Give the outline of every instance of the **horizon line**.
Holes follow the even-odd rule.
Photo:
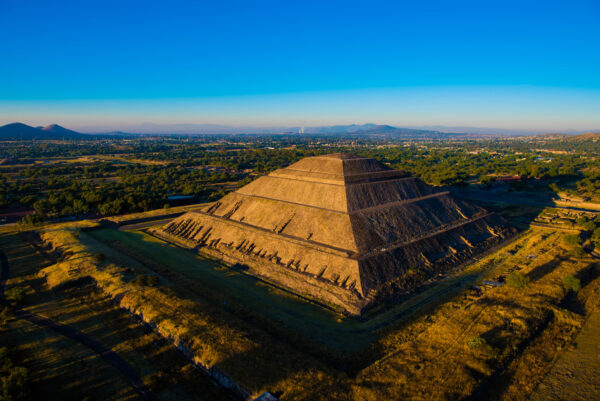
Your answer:
[[[430,131],[434,133],[494,136],[517,136],[553,134],[575,135],[589,133],[600,133],[600,129],[576,129],[550,130],[526,128],[503,128],[479,126],[450,126],[438,124],[428,125],[399,125],[372,123],[323,124],[315,125],[230,125],[214,123],[168,123],[164,124],[149,122],[138,123],[127,128],[123,125],[119,128],[99,128],[70,126],[62,123],[38,124],[25,123],[18,121],[2,124],[0,127],[16,124],[21,124],[35,128],[44,128],[54,125],[86,135],[97,135],[117,133],[132,135],[182,135],[186,136],[203,135],[234,135],[247,134],[258,135],[297,134],[306,136],[327,134],[336,135],[351,134],[378,127],[388,127],[392,129],[402,129],[422,131]],[[361,128],[354,132],[305,132],[301,134],[295,131],[302,129],[330,129],[335,127],[346,128],[354,127]],[[192,131],[196,129],[212,129],[219,130],[236,130],[240,132],[208,132]],[[158,131],[138,131],[134,130],[146,126],[156,126]],[[169,131],[169,127],[174,130],[191,130],[187,132],[179,132]],[[255,130],[250,132],[243,132],[243,130]]]

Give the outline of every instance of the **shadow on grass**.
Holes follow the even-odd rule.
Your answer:
[[[592,263],[586,268],[579,271],[576,276],[580,281],[582,289],[589,285],[593,281],[600,278],[600,263]]]
[[[382,352],[377,346],[377,341],[388,327],[404,325],[430,311],[441,303],[450,299],[472,284],[480,277],[479,273],[467,273],[423,287],[417,292],[382,307],[380,311],[361,319],[342,317],[290,294],[283,293],[276,288],[233,269],[225,268],[217,262],[200,259],[194,252],[178,248],[141,232],[128,232],[106,229],[86,231],[92,239],[109,246],[146,267],[175,284],[170,290],[178,297],[198,301],[215,311],[210,313],[219,316],[223,311],[235,315],[236,319],[220,319],[224,325],[235,330],[256,330],[268,333],[275,340],[283,341],[297,351],[308,354],[337,369],[353,375],[363,368],[382,358]],[[260,345],[269,349],[268,341]]]
[[[313,380],[305,381],[299,384],[289,378],[300,375],[310,378],[310,373],[315,371],[315,365],[304,358],[296,359],[294,355],[285,355],[277,354],[277,348],[273,349],[273,360],[265,359],[265,352],[259,348],[255,348],[239,353],[224,361],[218,362],[217,369],[223,372],[228,372],[235,379],[242,383],[253,383],[255,386],[247,385],[245,389],[252,393],[260,393],[266,389],[280,399],[286,399],[287,393],[291,390],[296,392],[297,388],[290,389],[283,387],[282,383],[291,383],[295,387],[300,384],[307,394],[321,394],[326,395],[333,390],[340,394],[352,394],[351,382],[339,375],[331,375],[329,380],[318,380],[317,376]],[[248,361],[256,361],[261,360],[261,364],[256,364],[250,369],[240,370],[240,366],[246,365]],[[272,366],[277,366],[276,370]]]
[[[541,211],[548,207],[555,207],[553,200],[554,193],[540,191],[528,192],[522,192],[509,187],[502,190],[492,190],[488,188],[480,188],[478,189],[468,188],[447,187],[455,196],[467,200],[472,203],[480,205],[490,211],[498,213],[516,227],[522,230],[528,229]]]
[[[587,267],[579,271],[575,276],[576,278],[580,280],[581,286],[580,292],[569,291],[559,306],[582,316],[585,316],[587,312],[584,301],[580,297],[581,290],[583,290],[593,281],[600,277],[600,265],[597,263],[592,263]]]
[[[508,323],[493,328],[482,334],[482,336],[489,344],[495,348],[489,356],[489,362],[494,372],[489,376],[485,376],[478,373],[472,376],[479,379],[479,384],[469,396],[463,398],[462,401],[483,401],[499,399],[498,394],[504,394],[513,379],[514,375],[514,371],[509,368],[511,363],[515,357],[522,354],[525,349],[531,345],[548,326],[553,318],[552,313],[547,313],[538,324],[534,325],[525,339],[518,344],[514,350],[506,349],[512,337]]]
[[[530,279],[532,283],[541,279],[545,276],[553,271],[561,262],[565,260],[565,258],[560,256],[555,258],[548,262],[536,267],[530,271],[527,275]]]
[[[135,367],[153,392],[172,392],[174,387],[185,387],[196,400],[229,400],[228,395],[197,370],[186,371],[189,361],[171,344],[165,341],[112,302],[110,298],[102,293],[88,280],[78,280],[53,290],[44,289],[38,293],[37,301],[22,306],[29,310],[38,312],[80,331],[84,335],[109,349],[119,349],[118,354]],[[44,327],[26,324],[24,328],[13,334],[13,343],[21,349],[26,350],[25,361],[33,375],[34,389],[33,399],[79,400],[87,396],[90,400],[111,399],[117,400],[137,398],[137,393],[125,382],[120,379],[120,374],[97,353]]]

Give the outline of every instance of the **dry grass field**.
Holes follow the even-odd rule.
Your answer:
[[[19,306],[28,312],[47,318],[75,329],[113,350],[133,366],[150,390],[163,400],[225,400],[229,398],[200,372],[192,367],[171,343],[139,323],[90,282],[80,282],[76,285],[51,289],[39,275],[41,269],[53,265],[56,256],[37,247],[32,233],[13,232],[0,234],[0,248],[7,255],[11,268],[11,275],[7,285],[7,292],[16,287],[23,289],[25,296]],[[28,369],[30,380],[28,384],[30,399],[63,400],[138,400],[139,396],[117,370],[87,347],[46,328],[42,328],[28,321],[10,316],[0,327],[0,344],[9,346],[19,358],[20,363]]]
[[[533,227],[512,242],[464,267],[452,277],[426,290],[409,301],[373,312],[364,323],[322,312],[328,318],[311,318],[319,328],[301,329],[302,317],[289,317],[313,309],[296,306],[299,300],[248,280],[239,273],[210,266],[212,273],[200,272],[203,262],[191,254],[135,232],[88,231],[65,224],[44,229],[42,237],[62,258],[58,263],[50,264],[35,275],[38,285],[58,293],[64,284],[89,276],[100,290],[92,291],[89,286],[70,290],[97,295],[77,297],[82,305],[94,304],[93,297],[113,299],[154,326],[158,334],[183,348],[194,361],[208,368],[218,368],[255,396],[269,390],[284,400],[357,400],[414,399],[525,400],[538,393],[548,395],[544,399],[570,399],[569,393],[557,395],[556,388],[569,389],[579,387],[576,380],[567,388],[562,383],[568,375],[586,382],[586,371],[595,367],[595,360],[586,360],[587,350],[594,349],[598,328],[594,312],[600,305],[600,269],[597,260],[589,256],[574,258],[563,239],[567,232]],[[334,344],[350,343],[354,335],[363,342],[347,357],[337,359]],[[581,289],[577,293],[566,290],[563,278],[572,274],[581,281]],[[510,286],[505,281],[517,272],[527,279],[521,287]],[[346,339],[326,342],[311,333],[323,336],[329,331]],[[157,285],[140,283],[139,276],[157,276]],[[246,296],[254,296],[258,303],[242,308]],[[370,334],[362,338],[351,330],[362,326]],[[231,280],[229,292],[222,290],[224,277]],[[261,296],[266,305],[272,304],[273,316],[260,303]],[[312,342],[321,355],[307,351]],[[589,386],[586,398],[598,389]],[[145,380],[154,376],[150,367]],[[287,301],[271,302],[273,296]]]
[[[531,398],[532,401],[538,401],[552,399],[589,400],[597,399],[600,392],[600,346],[598,340],[598,333],[600,333],[600,311],[594,310],[581,331],[570,346],[556,358],[554,365],[546,377],[542,381]],[[581,372],[587,373],[583,376]]]

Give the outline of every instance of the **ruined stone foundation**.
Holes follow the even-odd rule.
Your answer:
[[[155,234],[231,264],[238,263],[248,266],[248,272],[304,296],[328,305],[342,308],[350,314],[358,314],[379,300],[410,291],[419,284],[507,236],[511,232],[500,217],[477,206],[454,198],[448,192],[438,191],[417,179],[371,159],[345,154],[333,154],[306,158],[286,168],[274,171],[229,194],[203,211],[189,212],[154,230]]]

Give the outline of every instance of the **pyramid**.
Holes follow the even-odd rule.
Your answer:
[[[437,190],[404,172],[393,169],[373,159],[347,154],[332,154],[323,156],[309,157],[259,178],[200,211],[189,212],[154,230],[154,234],[228,263],[247,266],[247,272],[302,296],[356,315],[381,300],[409,292],[424,282],[509,235],[511,230],[500,217],[480,207],[452,197],[449,192]]]

